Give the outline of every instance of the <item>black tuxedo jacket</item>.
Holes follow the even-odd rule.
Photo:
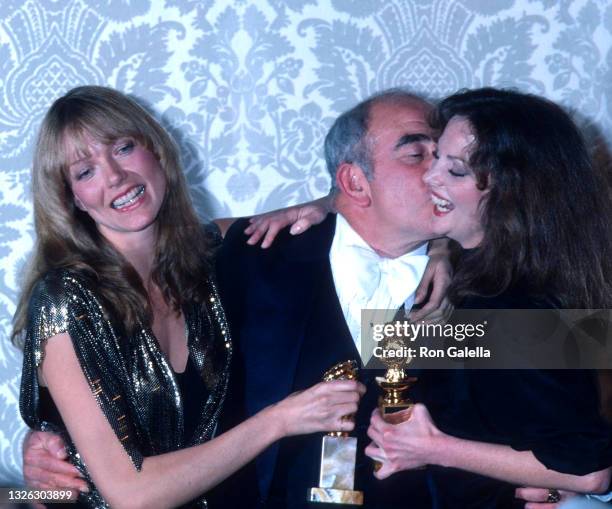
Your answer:
[[[305,389],[319,382],[324,372],[334,364],[349,359],[359,359],[336,294],[329,259],[329,252],[335,231],[336,215],[330,215],[323,223],[298,236],[289,235],[287,229],[281,232],[271,247],[265,250],[247,245],[243,231],[249,223],[245,220],[237,221],[228,232],[217,258],[217,276],[234,343],[234,363],[228,396],[221,423],[221,432],[297,390]],[[211,507],[221,504],[225,507],[321,507],[321,504],[306,504],[307,489],[318,484],[322,433],[285,439],[273,445],[219,488],[211,499]],[[366,434],[370,414],[376,404],[378,392],[369,373],[362,372],[362,380],[368,388],[357,415],[355,435],[359,441],[356,489],[364,490],[366,507],[430,507],[424,471],[419,471],[395,476],[383,483],[372,478],[372,462],[363,455],[363,449],[369,441]]]

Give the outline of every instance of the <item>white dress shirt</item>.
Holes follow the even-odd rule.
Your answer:
[[[361,354],[361,309],[393,310],[393,314],[403,303],[408,311],[413,306],[416,289],[422,277],[428,261],[427,244],[397,258],[386,258],[379,255],[364,241],[342,216],[338,213],[335,233],[330,252],[330,261],[335,287],[346,322],[358,350]]]

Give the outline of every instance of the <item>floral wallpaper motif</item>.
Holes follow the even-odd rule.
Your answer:
[[[195,203],[202,217],[246,215],[305,200],[326,193],[329,183],[322,156],[322,140],[334,117],[363,98],[383,88],[402,85],[436,99],[460,88],[487,85],[511,86],[543,94],[572,108],[612,146],[612,0],[239,0],[5,0],[0,3],[0,485],[14,485],[21,480],[20,445],[25,431],[17,412],[20,354],[8,342],[21,272],[33,243],[29,169],[33,142],[41,118],[52,101],[72,87],[83,84],[105,84],[132,94],[153,110],[178,141]]]

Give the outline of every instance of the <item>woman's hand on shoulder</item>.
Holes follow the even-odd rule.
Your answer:
[[[312,433],[322,431],[351,431],[354,427],[354,423],[350,416],[357,411],[359,399],[365,392],[365,386],[359,382],[348,380],[336,380],[328,382],[321,382],[306,390],[292,394],[276,404],[268,408],[270,417],[280,428],[279,432],[281,436],[288,436]]]
[[[261,241],[261,248],[268,248],[273,242],[279,232],[284,228],[291,225],[289,233],[295,235],[303,233],[313,225],[321,223],[329,213],[333,211],[333,197],[329,195],[313,201],[298,205],[281,209],[266,213],[254,216],[250,220],[250,224],[243,232],[249,236],[247,244],[254,245]]]

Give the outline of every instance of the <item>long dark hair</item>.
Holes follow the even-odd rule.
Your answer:
[[[463,253],[450,289],[451,300],[458,302],[467,295],[494,296],[508,290],[520,288],[531,295],[552,296],[565,308],[606,308],[612,305],[611,209],[610,198],[604,179],[595,171],[582,134],[566,112],[555,103],[534,95],[514,91],[485,88],[459,92],[442,101],[433,114],[432,126],[442,130],[453,116],[460,116],[467,119],[476,138],[468,163],[475,174],[478,187],[489,189],[482,208],[484,239],[478,247]]]
[[[167,133],[153,117],[133,100],[120,92],[106,87],[84,86],[73,89],[54,102],[43,120],[39,133],[35,152],[32,173],[35,224],[37,240],[14,318],[13,338],[16,342],[27,324],[27,308],[31,293],[37,281],[52,269],[68,268],[94,280],[103,302],[113,310],[114,318],[130,332],[151,321],[150,303],[143,283],[133,267],[98,231],[92,219],[76,207],[67,176],[68,157],[65,140],[70,139],[78,143],[88,136],[103,143],[109,143],[121,137],[132,136],[158,157],[167,182],[165,198],[157,218],[157,238],[152,277],[173,309],[178,309],[186,302],[204,303],[207,293],[205,282],[210,269],[210,241],[198,219],[191,203],[175,145]]]

